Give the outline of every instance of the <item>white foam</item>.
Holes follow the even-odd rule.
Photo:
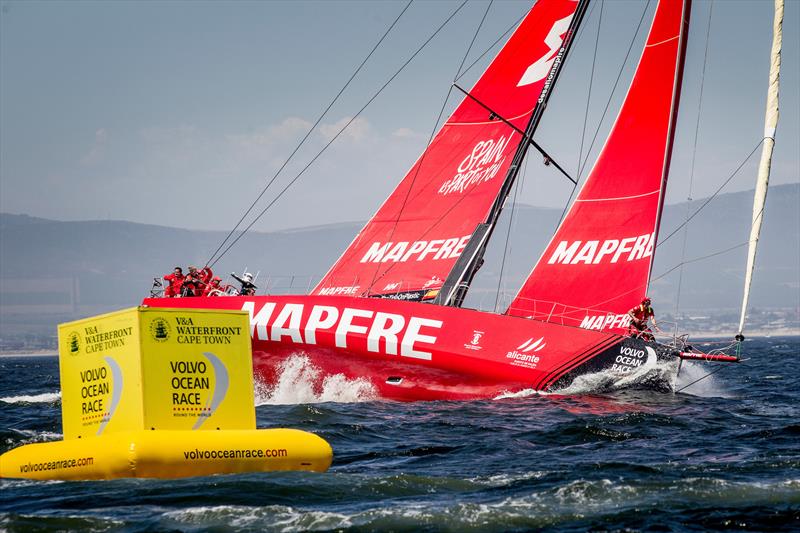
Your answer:
[[[549,472],[541,471],[528,471],[530,472],[512,473],[505,473],[468,478],[468,481],[482,485],[493,487],[501,487],[510,485],[517,482],[526,481],[533,479],[540,479],[546,476]]]
[[[725,398],[733,396],[725,388],[723,382],[718,379],[716,375],[709,375],[710,372],[717,370],[717,366],[704,364],[690,361],[684,361],[673,387],[673,390],[692,395],[702,397],[721,397]]]
[[[0,398],[0,401],[11,404],[18,403],[55,403],[61,400],[61,392],[53,392],[51,393],[44,393],[36,395],[24,395]]]
[[[61,439],[63,437],[62,433],[55,432],[49,431],[43,431],[28,429],[19,429],[18,432],[23,435],[27,437],[45,441]]]
[[[509,399],[524,398],[534,396],[547,396],[553,394],[553,393],[545,391],[538,391],[534,389],[524,389],[514,392],[505,391],[492,399],[494,400],[500,400]]]
[[[269,529],[279,531],[294,531],[320,529],[335,529],[351,526],[346,515],[321,511],[307,511],[281,505],[272,505],[259,507],[228,505],[206,506],[166,512],[163,517],[179,523],[186,524],[200,525],[204,527],[215,525],[237,529]]]
[[[288,357],[277,369],[277,379],[274,385],[270,385],[257,381],[255,387],[256,405],[272,405],[329,402],[351,403],[375,400],[379,396],[371,382],[365,378],[349,379],[341,374],[323,375],[322,371],[312,363],[307,355],[299,353]]]
[[[616,371],[609,369],[602,371],[578,376],[566,387],[552,392],[562,395],[574,395],[618,390],[643,385],[649,382],[657,382],[662,385],[666,384],[670,389],[675,390],[675,382],[678,365],[677,361],[666,362],[660,361],[652,365],[643,366],[636,371],[622,376]]]

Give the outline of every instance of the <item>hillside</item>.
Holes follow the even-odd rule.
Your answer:
[[[62,222],[20,215],[0,214],[0,336],[19,331],[49,331],[59,321],[136,304],[147,294],[153,277],[167,273],[176,265],[202,265],[226,233],[196,231],[118,221]],[[271,292],[305,292],[335,261],[363,224],[355,222],[269,233],[249,233],[225,256],[215,270],[224,277],[233,270],[260,271],[258,286]],[[773,187],[770,192],[754,282],[753,306],[767,308],[798,308],[800,298],[800,184]],[[741,248],[685,265],[681,281],[680,311],[697,313],[734,308],[740,305],[745,249]],[[689,261],[745,243],[750,226],[752,192],[721,194],[690,222],[684,258]],[[501,284],[507,297],[512,296],[534,264],[555,227],[561,211],[520,205],[516,210]],[[651,293],[660,310],[674,311],[680,270],[661,276],[681,262],[684,235],[680,231],[658,248]],[[494,306],[510,212],[508,208],[493,240],[484,266],[475,281],[467,305],[486,309]],[[662,240],[686,218],[687,204],[667,206],[661,229]],[[705,200],[696,200],[688,211],[693,212]]]

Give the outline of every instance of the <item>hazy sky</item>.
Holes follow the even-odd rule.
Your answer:
[[[67,220],[118,219],[191,228],[230,229],[400,11],[406,2],[1,2],[0,7],[0,207],[1,211]],[[365,219],[374,212],[424,148],[456,71],[488,3],[471,1],[254,228],[265,230]],[[772,25],[772,1],[718,0],[714,2],[696,155],[692,196],[698,198],[714,192],[761,138]],[[416,1],[280,179],[275,193],[288,182],[460,3]],[[592,58],[600,11],[599,1],[591,9],[536,138],[567,168],[576,173]],[[654,7],[643,0],[607,0],[604,5],[587,131],[588,147],[644,8],[648,14],[594,147],[596,155],[626,88]],[[772,183],[797,182],[800,155],[799,1],[787,0],[785,26],[780,115]],[[695,0],[668,202],[687,198],[710,2]],[[537,158],[529,158],[521,200],[532,205],[562,206],[572,187]],[[469,56],[468,65],[529,8],[529,2],[496,1]],[[752,188],[757,154],[725,191]],[[469,86],[486,63],[484,59],[460,81]],[[451,110],[460,98],[453,94],[446,108]]]

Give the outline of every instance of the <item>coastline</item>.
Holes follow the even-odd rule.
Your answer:
[[[55,349],[48,350],[41,350],[19,351],[10,351],[8,352],[0,351],[0,358],[18,358],[41,357],[57,357],[58,355]]]
[[[745,343],[748,339],[779,337],[800,337],[800,329],[790,328],[778,328],[774,329],[761,329],[747,332]],[[21,358],[44,357],[58,357],[56,349],[45,349],[41,350],[11,351],[0,351],[0,358]],[[729,332],[710,332],[693,332],[688,334],[690,341],[724,341],[728,340],[733,341],[732,336],[733,334]]]

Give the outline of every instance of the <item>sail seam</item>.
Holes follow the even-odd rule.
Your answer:
[[[444,124],[447,126],[456,126],[479,125],[492,124],[497,121],[490,120],[485,121],[467,122],[454,122],[449,121]],[[513,121],[527,116],[533,112],[536,108],[536,105],[529,110],[523,113],[516,116],[507,118],[506,121]]]
[[[652,195],[660,192],[660,188],[656,190],[641,194],[621,197],[598,198],[584,199],[577,198],[574,202],[590,202],[611,201],[624,200],[638,198]]]
[[[658,46],[669,42],[677,39],[681,36],[680,35],[676,35],[676,36],[663,40],[659,42],[650,44],[646,44],[645,47],[648,48]]]

